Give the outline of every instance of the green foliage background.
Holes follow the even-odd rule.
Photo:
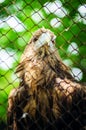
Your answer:
[[[81,16],[82,19],[84,17],[79,13],[78,9],[81,5],[85,5],[85,9],[86,8],[86,4],[85,0],[63,0],[59,1],[62,2],[62,6],[67,10],[67,15],[66,15],[63,17],[62,18],[57,16],[55,13],[51,13],[47,14],[44,8],[46,2],[56,2],[53,0],[6,0],[4,2],[0,3],[0,20],[2,20],[1,24],[4,23],[5,25],[1,27],[0,28],[0,51],[4,48],[9,55],[10,52],[14,52],[12,56],[11,54],[11,58],[13,56],[15,61],[10,69],[9,66],[7,70],[0,68],[0,121],[5,120],[6,118],[7,102],[7,98],[9,93],[11,89],[18,86],[18,83],[17,76],[14,80],[12,77],[15,71],[15,69],[18,63],[19,63],[19,59],[26,45],[31,37],[32,33],[36,30],[44,26],[44,27],[49,29],[55,33],[57,37],[56,40],[56,45],[63,60],[68,59],[70,59],[72,63],[70,66],[71,67],[75,67],[80,68],[83,73],[83,76],[80,82],[85,82],[86,80],[86,24],[83,23],[83,20],[76,20],[77,15]],[[25,27],[23,31],[17,32],[19,31],[16,31],[8,25],[4,19],[5,19],[10,16],[15,16],[23,23],[24,27]],[[74,54],[68,52],[67,49],[71,42],[73,42],[77,43],[79,50],[78,55],[74,55]],[[32,18],[32,12],[35,11],[35,13],[37,9],[38,10],[42,12],[43,17],[41,21],[39,22],[34,21]],[[55,28],[50,25],[50,21],[54,18],[59,18],[61,23],[61,25],[59,27]]]

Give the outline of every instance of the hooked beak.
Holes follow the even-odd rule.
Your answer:
[[[54,38],[53,36],[52,40],[50,35],[49,32],[46,32],[42,34],[36,42],[35,45],[35,49],[39,49],[41,47],[46,44],[48,44],[48,47],[49,45],[52,49],[53,45],[53,42],[51,41],[54,41],[56,37],[54,34]]]

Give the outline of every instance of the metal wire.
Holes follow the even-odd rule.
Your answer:
[[[19,1],[21,0],[12,1],[6,0],[8,1],[1,0],[0,3],[0,60],[0,129],[7,130],[7,118],[8,98],[10,91],[14,89],[18,88],[20,82],[22,82],[19,78],[15,72],[20,60],[21,54],[23,54],[24,49],[37,29],[44,27],[48,29],[53,32],[56,36],[56,50],[52,53],[50,53],[51,56],[59,51],[63,62],[70,68],[70,72],[76,81],[77,79],[77,85],[75,81],[70,81],[71,77],[66,77],[70,79],[64,82],[63,78],[65,72],[61,72],[59,67],[56,69],[53,68],[53,59],[52,64],[48,69],[53,69],[54,72],[60,74],[56,74],[62,79],[57,79],[59,83],[59,87],[58,91],[62,90],[64,97],[69,98],[69,102],[71,100],[72,94],[68,88],[69,84],[73,84],[70,86],[77,88],[78,81],[80,83],[86,82],[86,35],[85,37],[86,29],[86,1],[75,0],[75,2],[67,0],[66,1],[58,0],[49,1],[33,0],[25,0]],[[86,130],[86,111],[84,107],[86,107],[86,92],[80,92],[77,97],[75,94],[74,96],[79,98],[79,102],[76,103],[75,99],[72,99],[73,103],[72,105],[77,111],[72,110],[72,106],[70,112],[68,106],[66,106],[66,102],[62,99],[60,99],[64,101],[58,103],[62,110],[58,123],[56,118],[55,120],[55,115],[52,115],[53,108],[51,100],[52,97],[49,94],[50,98],[49,106],[47,109],[51,111],[46,110],[46,114],[42,112],[41,107],[39,103],[36,109],[38,115],[37,119],[36,117],[31,119],[26,112],[24,116],[22,113],[22,107],[28,99],[26,90],[24,90],[25,96],[22,97],[20,92],[20,96],[24,101],[20,102],[15,100],[17,107],[19,113],[19,110],[21,115],[16,116],[20,127],[20,129],[29,130],[29,129],[46,130],[50,129],[55,130],[75,130],[76,128],[82,130]],[[41,84],[44,93],[50,94],[50,89],[48,93],[48,88],[52,87],[55,81],[51,82],[52,71],[49,71],[49,78],[45,79],[39,76],[39,71],[36,67],[35,74],[34,78],[33,73],[27,72],[26,76],[28,84],[29,82],[29,76],[33,77],[32,85],[35,80],[35,77],[38,78],[37,84]],[[44,69],[44,71],[47,67],[48,62],[43,58],[43,66],[41,63],[41,68],[40,70]],[[45,80],[50,81],[50,85],[47,81],[45,85],[47,89],[43,88],[43,81],[45,84]],[[8,130],[16,130],[18,129],[13,129],[12,125],[10,125]],[[42,75],[46,77],[47,69],[45,74],[43,71]],[[63,90],[68,84],[67,91]],[[13,111],[14,112],[16,108],[14,106]],[[83,112],[82,110],[78,107],[82,107]],[[23,118],[25,115],[26,121]],[[15,92],[17,97],[19,95]],[[33,59],[33,65],[35,62]],[[45,121],[43,120],[47,120],[47,124]],[[41,124],[40,121],[43,123],[45,124]],[[58,66],[60,65],[58,62]],[[63,73],[63,75],[61,74],[59,73]],[[50,56],[46,57],[47,58]],[[44,99],[45,101],[45,96]],[[58,109],[60,108],[55,108]]]

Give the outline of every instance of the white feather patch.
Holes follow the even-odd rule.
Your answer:
[[[22,117],[20,118],[27,118],[25,117],[29,114],[27,113],[23,113]]]

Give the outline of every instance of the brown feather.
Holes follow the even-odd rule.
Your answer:
[[[41,34],[47,32],[50,34],[51,38],[52,39],[54,35],[50,30],[41,28],[43,29],[40,29],[35,33],[30,41],[30,44],[28,44],[21,58],[20,64],[19,64],[17,69],[16,72],[21,80],[20,85],[17,89],[12,90],[8,99],[9,106],[8,109],[8,124],[9,130],[33,130],[45,129],[43,128],[52,130],[50,129],[70,130],[68,129],[76,130],[76,128],[80,130],[84,127],[84,123],[83,123],[86,119],[84,114],[80,115],[79,115],[82,110],[84,111],[85,115],[86,114],[86,110],[82,107],[86,107],[86,87],[85,87],[80,84],[71,76],[69,72],[69,68],[65,65],[63,63],[60,57],[57,52],[55,46],[55,51],[52,50],[49,45],[46,44],[36,50],[34,47]],[[78,123],[74,117],[75,115],[76,116],[75,118],[79,117],[78,121],[82,121],[83,126],[78,124]],[[10,129],[10,125],[11,127],[13,129]],[[69,121],[70,127],[68,124]],[[73,116],[72,118],[71,112]],[[80,112],[79,111],[80,108]]]

